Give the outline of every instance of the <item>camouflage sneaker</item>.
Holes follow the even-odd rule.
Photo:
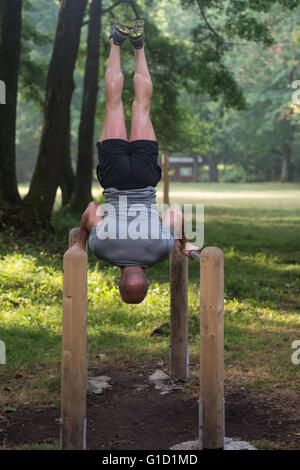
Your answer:
[[[144,45],[145,36],[144,29],[145,21],[143,20],[133,20],[135,21],[131,21],[128,25],[130,26],[130,40],[135,49],[141,49]]]
[[[131,31],[131,29],[129,25],[121,23],[117,21],[112,19],[111,21],[110,19],[110,34],[109,39],[111,39],[112,38],[115,45],[121,46],[129,35]]]

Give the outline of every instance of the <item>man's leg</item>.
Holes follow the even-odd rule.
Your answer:
[[[140,49],[136,49],[135,52],[136,67],[135,65],[134,88],[135,98],[132,107],[132,116],[130,137],[129,141],[131,142],[137,140],[151,140],[156,141],[155,133],[150,116],[150,107],[153,90],[152,80],[149,72],[145,55],[144,46]]]
[[[111,38],[111,48],[108,65],[105,76],[106,109],[104,122],[100,139],[98,140],[101,142],[107,139],[119,139],[128,140],[125,122],[124,110],[122,100],[122,94],[124,79],[121,68],[120,47],[114,44]]]

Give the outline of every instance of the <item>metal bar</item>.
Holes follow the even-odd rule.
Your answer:
[[[192,251],[191,249],[190,254],[195,260],[200,261],[200,254],[193,250]]]

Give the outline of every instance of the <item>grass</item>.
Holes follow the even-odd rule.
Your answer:
[[[300,302],[300,184],[220,184],[175,184],[171,186],[171,202],[205,203],[205,245],[217,245],[223,249],[225,256],[225,344],[226,380],[264,392],[277,388],[298,387],[299,366],[291,364],[292,342],[300,338],[299,308]],[[29,404],[39,406],[58,406],[60,389],[61,320],[62,278],[62,256],[66,246],[69,227],[78,226],[78,221],[67,215],[62,218],[56,210],[53,220],[56,231],[40,240],[35,238],[18,239],[13,230],[8,234],[1,234],[0,309],[0,339],[6,343],[6,365],[0,365],[0,408]],[[134,306],[121,303],[116,283],[120,271],[89,255],[88,332],[89,360],[114,364],[129,361],[168,360],[169,342],[169,328],[165,328],[161,336],[150,336],[155,327],[169,321],[169,280],[168,261],[149,269],[148,276],[151,282],[148,296],[142,304]],[[189,312],[191,369],[197,371],[199,348],[199,265],[195,262],[189,262]],[[161,187],[158,187],[158,196],[161,201]],[[99,196],[99,191],[95,187],[94,196]]]

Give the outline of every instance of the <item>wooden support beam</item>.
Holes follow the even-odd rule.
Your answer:
[[[187,380],[189,373],[188,330],[188,260],[182,252],[180,248],[179,240],[175,239],[170,261],[170,280],[171,302],[171,349],[170,353],[171,373],[171,378],[177,380]]]
[[[80,450],[86,448],[86,390],[87,368],[87,256],[86,251],[74,246],[79,236],[79,229],[72,229],[69,235],[69,248],[66,252],[63,259],[63,271],[64,275],[63,286],[63,314],[62,337],[62,377],[61,400],[61,450]]]
[[[224,407],[223,403],[224,391],[224,256],[222,250],[216,247],[208,247],[202,250],[200,264],[201,268],[200,279],[200,402],[200,415],[199,444],[199,449],[222,449],[224,446]]]
[[[69,234],[68,245],[70,249],[77,241],[78,243],[80,232],[80,228],[78,227],[79,228],[74,228],[70,230]]]

